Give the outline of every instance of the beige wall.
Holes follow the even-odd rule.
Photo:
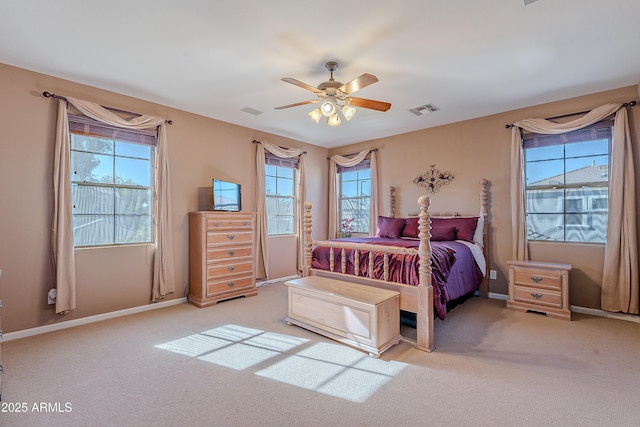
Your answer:
[[[490,293],[507,294],[507,260],[511,259],[510,170],[510,130],[505,129],[505,124],[529,117],[551,117],[588,110],[609,102],[627,102],[638,98],[638,87],[629,87],[480,118],[330,150],[330,155],[358,152],[366,148],[378,148],[379,170],[381,194],[381,215],[388,212],[388,186],[396,186],[397,216],[404,216],[409,212],[417,212],[417,199],[425,191],[411,182],[416,176],[429,170],[432,163],[441,171],[450,171],[455,177],[451,183],[432,195],[432,211],[457,211],[463,214],[470,214],[479,212],[479,182],[482,177],[490,181],[489,207],[491,224],[490,239],[490,268],[497,271],[497,280],[490,280]],[[570,304],[583,307],[600,308],[600,289],[604,252],[604,246],[593,244],[571,244],[531,242],[531,259],[571,263],[573,267],[570,276]],[[640,107],[629,108],[631,132],[638,165],[638,126],[640,122]],[[637,174],[637,188],[640,188],[640,173]],[[417,119],[428,121],[429,115]]]
[[[152,248],[145,245],[126,247],[76,249],[77,290],[77,309],[65,316],[55,316],[53,306],[47,304],[46,293],[53,285],[49,237],[52,200],[52,164],[56,109],[56,103],[42,96],[43,91],[80,98],[128,111],[158,115],[171,119],[174,123],[168,130],[176,269],[176,292],[171,298],[185,297],[188,284],[188,212],[207,208],[210,198],[211,178],[217,177],[242,183],[243,210],[254,210],[255,176],[255,146],[250,141],[257,139],[288,147],[303,148],[307,151],[308,198],[314,203],[314,212],[326,212],[326,149],[218,121],[155,104],[44,75],[0,64],[0,88],[4,101],[0,107],[1,150],[0,159],[0,270],[0,298],[3,302],[2,321],[4,333],[148,304],[150,300]],[[295,266],[295,250],[284,250],[271,258],[272,274],[289,273],[288,266]],[[326,234],[326,221],[319,218],[316,223],[318,238]],[[277,238],[285,248],[295,247],[295,238]]]
[[[56,109],[55,103],[41,95],[44,91],[77,97],[124,110],[164,116],[175,121],[168,129],[176,268],[176,298],[184,296],[188,285],[188,211],[207,208],[211,180],[214,176],[239,182],[243,185],[243,208],[248,211],[254,208],[255,150],[251,141],[255,139],[307,150],[307,195],[313,206],[314,238],[326,238],[327,186],[327,149],[229,124],[118,94],[0,64],[0,88],[4,101],[0,107],[1,152],[0,157],[0,270],[0,297],[3,301],[3,331],[10,332],[147,304],[150,298],[151,268],[151,248],[144,245],[122,248],[81,249],[76,251],[78,309],[60,318],[46,302],[46,292],[53,286],[49,239],[52,199],[52,154]],[[482,177],[490,180],[491,250],[490,268],[498,271],[498,279],[490,282],[491,292],[506,294],[506,261],[511,258],[510,179],[510,133],[503,125],[527,117],[547,117],[590,109],[608,102],[626,102],[639,96],[635,86],[405,134],[332,150],[331,154],[352,153],[368,147],[380,149],[381,213],[388,211],[387,187],[397,186],[398,216],[417,210],[417,200],[424,190],[411,183],[415,176],[428,170],[431,164],[454,175],[454,181],[432,197],[432,209],[473,213],[478,212],[478,182]],[[532,259],[570,262],[574,267],[571,273],[571,304],[598,309],[603,259],[603,245],[531,243]],[[294,274],[295,239],[278,237],[270,239],[271,257],[271,279]],[[630,109],[632,136],[638,165],[638,129],[640,107]]]

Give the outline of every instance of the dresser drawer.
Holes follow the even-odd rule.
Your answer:
[[[526,285],[535,285],[535,287],[541,287],[560,290],[562,286],[562,276],[560,272],[538,269],[515,269],[514,274],[514,280],[515,284]]]
[[[227,245],[231,244],[235,245],[245,243],[252,243],[253,239],[253,233],[249,231],[250,232],[234,232],[230,231],[221,233],[215,232],[207,232],[207,245]]]
[[[253,287],[253,276],[240,276],[238,277],[232,277],[222,280],[207,283],[207,296],[210,297],[220,293],[238,289],[249,288]]]
[[[251,217],[243,218],[235,218],[231,216],[227,218],[224,217],[220,218],[207,218],[206,223],[207,231],[241,230],[251,230],[253,223]]]
[[[253,264],[250,260],[249,262],[240,262],[225,264],[212,264],[207,266],[208,274],[208,278],[215,278],[221,276],[235,275],[243,273],[253,273]]]
[[[246,246],[235,247],[219,248],[216,247],[207,249],[207,263],[216,262],[216,263],[223,262],[234,262],[248,257],[252,257],[253,253],[253,247],[244,245]]]
[[[560,291],[552,291],[544,289],[515,285],[513,289],[514,291],[513,299],[516,301],[533,304],[541,306],[557,308],[562,308],[562,295]]]

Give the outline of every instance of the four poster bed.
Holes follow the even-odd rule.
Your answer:
[[[461,216],[456,213],[429,213],[430,198],[426,196],[419,197],[419,211],[415,217],[395,218],[395,190],[391,186],[389,217],[378,217],[378,234],[373,237],[313,241],[311,237],[311,203],[305,203],[304,224],[304,254],[303,277],[312,275],[337,279],[396,291],[400,293],[400,310],[415,314],[417,339],[415,344],[418,349],[429,351],[434,350],[434,317],[445,318],[448,305],[464,299],[478,291],[481,297],[488,297],[488,243],[487,180],[483,178],[480,182],[480,213],[472,216]]]

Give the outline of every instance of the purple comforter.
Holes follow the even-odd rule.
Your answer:
[[[446,303],[476,290],[482,279],[482,274],[469,248],[462,243],[451,241],[445,242],[431,242],[432,252],[432,283],[434,291],[434,308],[439,318],[444,319],[446,315]],[[419,281],[418,271],[419,259],[418,255],[390,254],[389,259],[389,281],[394,282],[414,285],[418,285]],[[350,238],[348,242],[412,248],[418,248],[420,241],[411,239],[392,239],[379,237]],[[330,262],[329,247],[315,247],[313,251],[312,267],[318,269],[329,270]],[[374,278],[383,280],[384,264],[384,258],[382,253],[374,253]],[[369,253],[360,251],[359,276],[368,277]],[[345,250],[347,274],[354,274],[355,268],[355,257],[352,250]],[[340,272],[342,259],[341,249],[334,249],[334,270]]]

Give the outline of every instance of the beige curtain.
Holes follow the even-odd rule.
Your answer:
[[[636,197],[633,156],[626,108],[620,108],[616,114],[613,135],[613,144],[611,156],[610,187],[609,199],[608,230],[605,254],[601,300],[601,308],[606,311],[640,314],[640,304],[636,220]]]
[[[151,297],[154,302],[175,291],[175,274],[172,231],[170,224],[171,211],[167,138],[164,119],[160,117],[144,115],[127,120],[94,103],[67,97],[67,101],[85,115],[102,123],[129,129],[143,129],[158,128],[158,137],[156,150],[155,179],[155,232],[156,238],[154,254],[154,270]],[[64,100],[60,100],[56,135],[54,175],[54,194],[53,255],[57,293],[56,304],[56,313],[63,313],[75,308],[75,270],[73,252],[71,205],[71,191],[69,161],[69,136],[67,104]]]
[[[267,142],[254,141],[257,147],[256,152],[256,209],[257,215],[256,238],[256,277],[261,278],[269,278],[269,271],[268,236],[266,206],[265,183],[265,149],[274,155],[281,158],[298,158],[297,182],[296,184],[297,216],[296,232],[297,244],[297,268],[298,272],[302,271],[303,261],[303,247],[302,240],[304,204],[306,197],[306,182],[304,160],[306,152],[300,149],[287,148],[283,148]]]
[[[640,299],[639,295],[635,197],[635,175],[627,114],[622,104],[606,104],[587,113],[578,119],[565,123],[557,123],[544,119],[526,119],[514,123],[512,130],[512,185],[511,189],[512,203],[513,258],[520,260],[528,259],[527,231],[525,213],[525,201],[523,181],[524,167],[521,128],[531,132],[543,134],[559,134],[580,129],[595,123],[615,113],[612,147],[610,161],[608,233],[606,244],[601,299],[601,305],[603,310],[638,314]]]
[[[70,142],[67,105],[65,100],[58,100],[58,111],[54,155],[54,174],[53,178],[54,194],[54,203],[51,246],[54,275],[54,281],[57,293],[55,307],[56,313],[61,314],[68,312],[76,308],[76,284],[72,218],[71,205],[70,154]]]
[[[351,157],[336,155],[330,157],[329,172],[329,212],[328,237],[332,239],[337,237],[338,229],[338,218],[339,214],[338,197],[339,192],[337,174],[338,166],[345,167],[352,167],[357,165],[364,161],[370,153],[371,173],[371,199],[370,222],[369,234],[373,236],[377,230],[377,219],[379,210],[379,198],[376,150],[365,150]]]

